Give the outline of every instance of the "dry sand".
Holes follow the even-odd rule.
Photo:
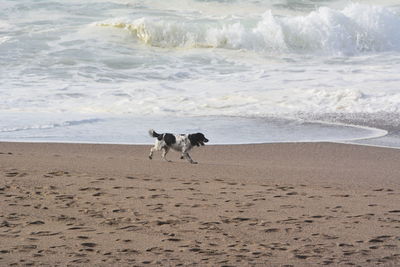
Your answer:
[[[0,266],[7,266],[214,266],[304,266],[317,265],[400,266],[400,150],[328,143],[273,144],[251,145],[209,146],[196,149],[191,155],[200,164],[192,165],[179,159],[179,154],[172,152],[167,156],[175,162],[161,162],[158,153],[151,162],[147,157],[150,146],[58,144],[0,143]]]

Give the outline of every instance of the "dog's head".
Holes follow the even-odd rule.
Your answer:
[[[207,143],[209,140],[203,135],[205,134],[200,133],[197,133],[193,134],[189,134],[188,138],[189,138],[190,141],[192,146],[202,146],[206,145],[203,143]]]

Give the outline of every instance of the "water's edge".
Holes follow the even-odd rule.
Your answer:
[[[238,118],[215,118],[204,117],[196,118],[196,122],[188,123],[194,118],[179,118],[187,122],[182,125],[186,125],[185,132],[204,132],[211,141],[210,145],[231,145],[277,143],[308,143],[325,142],[395,148],[400,149],[400,136],[394,135],[389,131],[375,127],[336,122],[313,121],[301,122],[282,120]],[[156,126],[158,131],[165,132],[182,133],[175,128],[180,124],[174,121],[148,120],[139,129],[134,127],[141,124],[131,118],[129,122],[133,127],[128,126],[126,119],[108,124],[107,131],[104,131],[104,125],[89,124],[87,128],[70,126],[51,129],[33,129],[9,134],[4,137],[4,133],[0,133],[0,142],[59,143],[99,144],[134,145],[147,145],[152,144],[154,140],[148,136],[147,130]],[[40,135],[33,136],[36,130]],[[30,137],[29,132],[33,133]],[[100,133],[104,133],[103,137]]]

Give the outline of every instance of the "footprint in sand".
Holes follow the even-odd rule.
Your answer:
[[[20,174],[18,173],[20,172],[13,171],[12,172],[8,172],[4,175],[7,177],[15,177]]]

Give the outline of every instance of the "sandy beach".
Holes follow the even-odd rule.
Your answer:
[[[0,266],[276,266],[345,265],[368,266],[399,266],[400,259],[400,150],[384,148],[328,143],[308,143],[206,146],[193,150],[192,157],[200,164],[192,165],[180,159],[178,153],[170,152],[168,158],[174,162],[162,162],[158,153],[152,161],[147,158],[150,146],[29,143],[0,143]]]

